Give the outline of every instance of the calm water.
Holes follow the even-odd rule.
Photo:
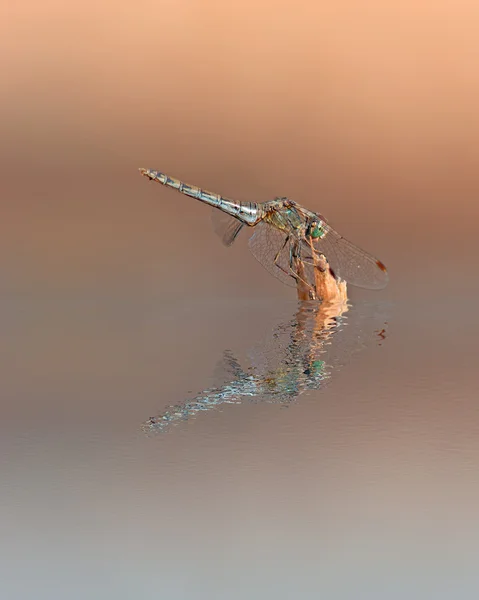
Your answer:
[[[117,299],[118,289],[96,288],[79,294],[32,296],[27,293],[3,294],[4,331],[2,337],[3,381],[1,589],[4,598],[163,598],[167,599],[226,598],[469,598],[479,591],[477,560],[479,549],[479,417],[475,349],[478,326],[472,303],[454,311],[449,298],[423,296],[405,304],[394,281],[386,294],[363,294],[330,329],[323,330],[313,307],[299,312],[294,300],[211,298],[207,301],[180,299],[175,306],[155,304],[144,290]]]

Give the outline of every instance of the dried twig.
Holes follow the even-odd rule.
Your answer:
[[[347,303],[347,286],[345,281],[338,280],[333,273],[325,257],[313,251],[314,262],[315,284],[313,289],[305,283],[306,279],[303,262],[298,259],[296,265],[296,271],[300,277],[297,281],[297,288],[298,300],[302,301],[313,300],[317,300],[324,302],[343,304]]]

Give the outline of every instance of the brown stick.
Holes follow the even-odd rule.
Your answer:
[[[297,260],[295,267],[300,278],[297,282],[297,288],[298,300],[302,301],[313,300],[318,300],[322,302],[338,303],[343,304],[347,302],[347,286],[345,281],[337,280],[333,275],[328,263],[324,257],[318,257],[317,253],[313,252],[314,261],[315,283],[313,290],[300,279],[306,280],[304,265],[301,260]]]

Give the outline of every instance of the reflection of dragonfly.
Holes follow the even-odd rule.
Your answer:
[[[224,351],[223,369],[228,379],[223,385],[214,386],[204,390],[189,401],[170,406],[157,416],[149,418],[143,425],[143,430],[147,433],[165,432],[172,426],[190,419],[203,412],[212,410],[227,404],[240,404],[245,400],[278,403],[284,406],[291,404],[305,391],[319,389],[328,381],[331,375],[331,365],[326,363],[326,359],[332,335],[338,331],[343,319],[342,315],[348,311],[348,304],[302,302],[294,318],[289,322],[281,325],[275,329],[271,348],[262,347],[260,358],[254,361],[252,366],[244,370],[230,351]]]
[[[279,323],[272,331],[272,335],[261,341],[259,345],[249,351],[249,366],[242,366],[231,351],[225,351],[221,371],[215,375],[217,383],[205,389],[190,399],[177,404],[168,406],[155,416],[149,418],[143,425],[145,433],[157,433],[169,431],[173,426],[192,419],[201,414],[232,404],[265,402],[287,407],[293,403],[305,392],[324,389],[333,375],[347,365],[354,356],[376,340],[373,330],[384,322],[386,306],[378,305],[362,305],[359,309],[346,304],[332,303],[302,302],[294,316]]]
[[[284,283],[294,286],[301,284],[306,285],[313,292],[315,284],[315,272],[329,270],[334,277],[363,288],[378,289],[385,287],[388,281],[388,274],[383,263],[354,245],[339,234],[328,224],[323,216],[308,210],[293,201],[283,197],[262,203],[236,201],[182,182],[158,171],[139,169],[143,175],[219,209],[214,211],[215,229],[225,245],[230,247],[245,224],[254,228],[254,233],[249,241],[249,247],[254,256],[267,270]]]

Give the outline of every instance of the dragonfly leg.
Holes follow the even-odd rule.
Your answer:
[[[290,253],[289,262],[289,271],[282,267],[278,262],[280,256],[285,247],[290,241],[290,236],[287,236],[283,244],[275,256],[274,261],[275,266],[281,270],[285,274],[295,279],[296,283],[301,282],[309,288],[311,299],[315,299],[316,295],[314,287],[312,286],[300,276],[294,268],[294,263],[295,259],[300,260],[302,259],[293,252],[293,246],[294,245],[290,244],[289,255]]]
[[[310,257],[312,261],[306,260],[302,261],[318,269],[322,274],[326,271],[328,267],[328,263],[326,257],[321,253],[316,250],[313,245],[313,241],[311,236],[308,236],[308,244],[310,248],[311,252],[311,257],[307,256],[308,260]]]
[[[315,288],[298,273],[294,268],[300,265],[304,267],[304,262],[300,254],[293,250],[293,244],[290,247],[290,269],[294,276],[297,282],[299,281],[303,283],[309,290],[310,299],[316,299],[316,292]],[[304,268],[300,270],[304,273]]]
[[[284,249],[286,245],[289,241],[290,240],[290,236],[286,236],[282,246],[281,247],[276,254],[274,259],[274,263],[279,267],[279,266],[277,263],[278,260],[281,253]],[[283,269],[282,269],[283,271],[285,270]]]
[[[281,253],[284,249],[287,244],[290,240],[290,236],[287,236],[283,244],[275,256],[274,261],[273,261],[276,267],[280,269],[282,272],[298,281],[298,276],[291,267],[291,257],[290,260],[290,269],[289,271],[282,267],[278,262]],[[290,258],[291,256],[291,246],[290,248]]]
[[[276,254],[273,262],[274,262],[275,266],[285,273],[286,275],[291,276],[292,276],[289,272],[284,269],[278,262],[281,253],[284,249],[287,243],[289,242],[290,238],[291,237],[287,236],[283,244]]]

